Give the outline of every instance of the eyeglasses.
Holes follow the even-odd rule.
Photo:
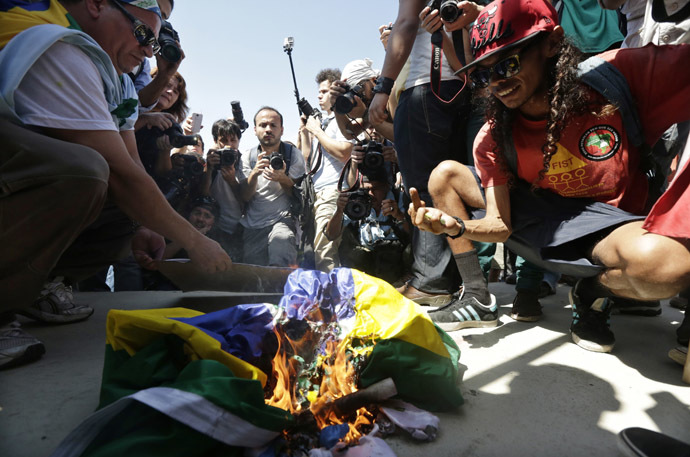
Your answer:
[[[160,46],[157,40],[154,32],[150,27],[134,16],[122,6],[118,0],[112,0],[111,3],[117,7],[130,21],[133,27],[133,33],[138,43],[142,46],[153,46],[153,53],[156,54],[160,51]]]
[[[485,88],[489,86],[491,78],[494,73],[501,79],[506,79],[516,75],[521,71],[519,53],[510,56],[500,61],[491,67],[487,68],[479,68],[470,74],[470,78],[475,86],[479,88]]]

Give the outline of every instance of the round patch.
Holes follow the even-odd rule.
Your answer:
[[[608,159],[614,155],[618,150],[620,146],[620,138],[619,134],[613,127],[606,125],[599,125],[588,129],[580,139],[579,146],[581,154],[588,159],[594,161],[600,161]]]

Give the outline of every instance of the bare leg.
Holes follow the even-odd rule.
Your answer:
[[[676,295],[690,284],[690,240],[679,240],[651,233],[642,228],[642,221],[626,224],[616,229],[594,247],[592,255],[595,261],[606,266],[607,270],[600,275],[600,282],[615,294],[624,297],[646,300],[666,299]]]
[[[472,172],[463,164],[453,161],[443,161],[433,171],[429,180],[429,191],[433,200],[434,206],[450,215],[466,220],[470,218],[467,206],[484,209],[485,205],[480,189]],[[474,249],[472,242],[466,238],[449,239],[448,242],[453,254],[468,252]]]

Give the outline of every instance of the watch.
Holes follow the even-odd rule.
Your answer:
[[[379,76],[376,81],[376,85],[373,89],[373,93],[382,93],[390,95],[393,86],[395,81],[389,77]]]
[[[446,238],[447,237],[451,239],[456,239],[460,237],[464,234],[466,229],[464,221],[458,217],[454,216],[450,216],[454,219],[460,224],[460,230],[457,235],[452,235],[446,234]]]

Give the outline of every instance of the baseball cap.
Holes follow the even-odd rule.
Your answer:
[[[217,218],[219,217],[220,213],[220,206],[216,199],[210,196],[200,196],[195,198],[189,207],[192,209],[199,207],[202,207],[208,210]]]
[[[554,8],[548,0],[496,0],[487,5],[478,16],[470,31],[470,47],[475,60],[457,71],[456,74],[464,72],[498,52],[507,50],[517,47],[540,33],[553,31],[558,24],[558,14]]]
[[[117,1],[150,11],[155,12],[161,18],[161,12],[157,2],[157,0],[117,0]]]

